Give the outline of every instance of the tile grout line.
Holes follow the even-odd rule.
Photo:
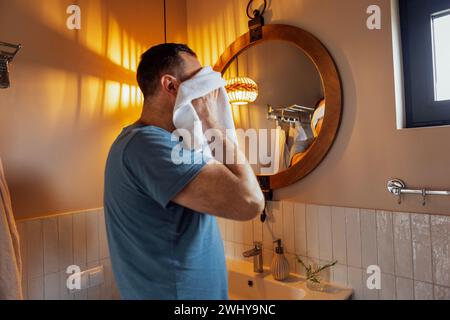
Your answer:
[[[359,208],[358,210],[359,224],[360,246],[360,259],[361,269],[364,269],[363,260],[363,248],[362,237],[362,233],[361,212]]]
[[[412,223],[413,225],[412,218],[412,214],[410,213],[408,213],[409,217],[409,224],[410,236],[411,260],[412,275],[413,289],[413,300],[416,300],[415,287],[415,277],[414,258],[414,251],[413,240]]]
[[[329,207],[330,209],[330,218],[331,244],[331,250],[332,262],[337,260],[335,258],[334,247],[334,241],[333,224],[333,207]],[[335,282],[335,278],[334,280],[335,274],[335,267],[334,265],[332,269],[333,273],[333,282]]]
[[[88,229],[87,224],[87,219],[88,213],[83,213],[84,227],[84,239],[85,255],[85,259],[86,269],[90,269],[88,267],[88,259],[87,255],[88,251],[87,236]]]
[[[317,235],[317,245],[318,249],[317,256],[318,263],[319,265],[323,263],[322,261],[321,254],[321,230],[320,226],[321,214],[321,206],[317,205],[319,206],[316,206],[316,221],[317,229],[316,227]]]
[[[46,291],[45,288],[45,255],[44,236],[44,228],[42,220],[40,222],[39,220],[40,228],[40,234],[42,250],[41,249],[42,259],[42,280],[43,286],[42,290],[43,296],[43,300],[45,300]]]
[[[376,255],[376,263],[379,268],[379,264],[378,251],[378,235],[377,218],[377,212],[375,209],[373,212],[375,220],[375,235]],[[379,291],[377,288],[377,293],[378,299],[381,299],[381,287]]]
[[[357,214],[358,218],[359,225],[360,245],[360,262],[362,274],[361,275],[361,285],[362,287],[364,285],[363,281],[364,277],[363,276],[364,272],[363,261],[362,262],[363,258],[362,250],[363,252],[362,240],[362,236],[361,219],[361,209],[358,208]]]
[[[378,218],[379,212],[377,209],[375,212],[375,221],[376,239],[376,248],[377,264],[380,270],[381,270],[379,252],[379,248],[378,244],[379,240],[378,229]],[[380,301],[382,298],[383,282],[381,282],[381,287],[378,293]],[[381,275],[382,277],[382,272]]]
[[[398,299],[397,298],[397,273],[396,256],[395,252],[396,244],[395,246],[396,241],[395,232],[394,227],[395,229],[394,220],[394,212],[390,212],[391,218],[391,228],[392,238],[393,260],[394,270],[393,274],[394,278],[394,300]]]
[[[308,235],[307,218],[307,209],[308,205],[306,204],[304,204],[304,217],[305,235],[305,257],[308,258]]]
[[[435,269],[434,254],[433,243],[432,218],[431,216],[427,216],[428,220],[429,232],[430,235],[429,240],[430,246],[431,270],[431,280],[433,285],[432,288],[432,295],[434,301],[435,299],[435,287],[437,284],[435,277],[434,267]]]
[[[347,278],[346,280],[347,286],[350,286],[349,281],[349,269],[348,252],[348,245],[347,228],[347,208],[343,208],[344,210],[344,216],[345,234],[345,238],[346,246],[345,244],[346,250],[346,270]]]

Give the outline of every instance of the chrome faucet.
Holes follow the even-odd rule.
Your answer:
[[[262,273],[264,272],[263,267],[263,256],[262,243],[257,241],[254,242],[255,247],[253,249],[243,252],[243,256],[247,258],[252,257],[253,257],[253,261],[254,271],[256,273]]]

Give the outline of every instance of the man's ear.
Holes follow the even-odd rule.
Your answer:
[[[172,95],[176,96],[178,92],[179,84],[178,80],[174,77],[170,75],[165,75],[161,77],[161,83],[163,90]]]

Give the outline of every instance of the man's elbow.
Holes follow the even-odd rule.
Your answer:
[[[242,209],[239,215],[237,220],[244,221],[248,221],[254,219],[255,217],[263,212],[265,207],[265,200],[263,195],[262,192],[255,192],[257,193],[250,195],[252,196],[245,197],[244,202],[241,208]]]

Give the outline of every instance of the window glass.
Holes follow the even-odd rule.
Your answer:
[[[438,101],[450,100],[450,11],[446,11],[445,13],[439,13],[432,16],[432,27],[434,62],[435,95],[435,100]]]

